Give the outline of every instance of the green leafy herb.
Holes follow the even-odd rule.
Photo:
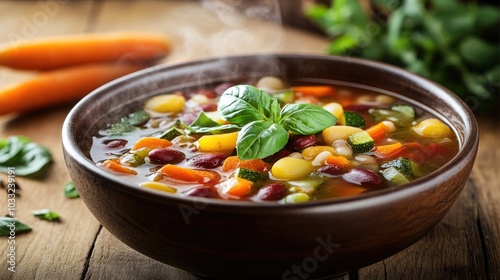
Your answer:
[[[241,127],[235,124],[228,124],[222,125],[213,120],[209,117],[202,111],[201,111],[196,119],[190,126],[182,125],[187,129],[194,133],[203,134],[218,134],[228,132],[233,132],[239,130]]]
[[[32,214],[36,217],[43,220],[53,221],[57,221],[60,220],[60,214],[56,212],[48,210],[49,209],[44,209],[40,210],[32,211]]]
[[[360,1],[334,0],[330,6],[314,5],[307,9],[306,15],[320,26],[332,39],[327,52],[333,55],[355,56],[387,62],[432,79],[450,89],[466,101],[472,109],[481,112],[494,112],[498,107],[500,84],[500,37],[498,31],[500,20],[499,7],[480,4],[475,1],[443,0],[406,0],[400,1],[378,0],[370,1],[370,11],[366,10],[360,5]]]
[[[300,135],[309,135],[317,133],[332,125],[337,121],[336,117],[319,106],[308,104],[286,104],[282,109],[278,99],[272,98],[265,92],[257,88],[250,85],[239,85],[230,88],[221,95],[219,102],[218,109],[223,118],[234,124],[242,126],[241,130],[238,135],[236,150],[239,158],[244,159],[263,158],[271,155],[277,152],[285,146],[289,137],[289,132]]]
[[[65,184],[64,189],[64,193],[65,197],[70,198],[78,198],[79,196],[79,194],[76,188],[74,183],[73,182],[69,182]]]
[[[27,138],[22,136],[12,136],[7,139],[0,142],[0,172],[7,173],[12,169],[16,175],[23,176],[34,176],[41,175],[43,170],[52,160],[52,156],[50,152],[46,147],[34,142]]]
[[[110,125],[110,126],[105,132],[106,134],[113,135],[117,135],[134,131],[136,127],[141,125],[147,122],[150,118],[149,114],[145,110],[142,110],[132,113],[127,116],[122,118],[119,122]]]
[[[0,217],[0,236],[12,236],[10,235],[26,232],[31,231],[31,227],[19,221],[15,218],[7,217]]]

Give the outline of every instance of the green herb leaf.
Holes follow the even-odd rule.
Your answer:
[[[76,188],[74,183],[73,182],[69,182],[65,184],[64,189],[64,193],[65,197],[70,198],[78,198],[79,196],[79,194]]]
[[[269,95],[263,91],[255,87],[248,85],[237,85],[239,86],[234,86],[228,89],[221,95],[218,106],[218,110],[223,118],[232,123],[242,126],[252,121],[272,121],[276,114],[275,110],[279,109],[279,102],[277,109],[276,105],[277,101],[273,101]]]
[[[181,124],[184,128],[194,133],[201,134],[217,134],[229,132],[233,132],[239,130],[241,127],[235,124],[229,124],[221,125],[213,120],[209,117],[202,111],[201,111],[198,116],[196,120],[190,125]]]
[[[0,172],[8,173],[9,168],[15,171],[15,174],[21,176],[33,176],[41,175],[41,171],[52,161],[52,157],[50,151],[45,147],[35,142],[31,142],[28,138],[21,136],[10,136],[7,140],[6,144],[0,150]]]
[[[110,125],[110,126],[105,132],[105,134],[113,135],[117,135],[131,132],[135,130],[139,126],[147,122],[150,117],[148,113],[144,110],[139,110],[139,111],[132,113],[127,116],[122,118],[119,122]]]
[[[322,107],[310,104],[286,104],[281,111],[281,118],[279,123],[287,130],[295,134],[302,135],[308,135],[315,134],[336,123],[337,119],[334,115],[322,108]]]
[[[15,218],[7,217],[0,217],[0,236],[10,236],[15,233],[16,234],[31,231],[31,227],[19,221]]]
[[[49,209],[44,209],[40,210],[32,211],[32,214],[36,217],[43,220],[52,221],[56,221],[60,220],[60,214],[56,212],[48,210]]]
[[[244,126],[238,134],[237,145],[236,149],[239,158],[243,160],[247,159],[264,158],[277,152],[286,145],[289,136],[287,131],[280,124],[261,121],[253,121]]]

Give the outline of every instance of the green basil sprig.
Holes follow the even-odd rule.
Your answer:
[[[223,118],[232,123],[243,127],[238,135],[236,150],[239,158],[244,160],[247,159],[264,158],[277,152],[283,148],[288,141],[289,136],[289,132],[299,135],[310,135],[315,134],[336,123],[337,119],[334,115],[317,105],[305,104],[286,104],[282,109],[279,101],[275,98],[273,98],[263,91],[250,85],[238,85],[230,88],[221,95],[218,106],[218,110]]]
[[[18,176],[34,176],[41,175],[42,170],[52,161],[52,156],[50,152],[46,147],[34,142],[27,138],[22,136],[10,136],[9,138],[0,142],[0,172],[8,173],[11,168]]]

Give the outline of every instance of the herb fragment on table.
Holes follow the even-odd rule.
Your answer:
[[[74,183],[73,182],[69,182],[65,184],[64,189],[64,196],[68,198],[78,198],[79,196],[79,194],[76,188]]]
[[[13,172],[17,175],[22,176],[40,176],[44,169],[52,160],[52,156],[49,150],[45,147],[32,141],[26,137],[20,136],[12,136],[8,138],[0,140],[0,172],[6,173]]]
[[[51,211],[48,209],[41,209],[43,210],[38,210],[32,211],[32,214],[36,217],[43,220],[52,221],[59,221],[60,219],[60,214],[56,212],[52,211]]]
[[[282,109],[278,99],[273,98],[263,91],[251,85],[238,85],[230,88],[221,95],[218,106],[218,110],[222,117],[226,120],[241,127],[241,130],[238,135],[236,150],[239,158],[243,160],[247,159],[264,158],[277,152],[285,146],[289,137],[289,133],[300,135],[309,135],[317,133],[330,126],[335,124],[337,120],[335,116],[321,107],[316,105],[308,104],[286,104]]]
[[[15,218],[9,217],[0,217],[0,236],[12,236],[19,233],[29,232],[32,228],[29,226],[19,221]]]
[[[370,5],[369,12],[360,5],[360,1],[334,0],[329,7],[322,5],[313,5],[306,10],[306,16],[320,26],[332,39],[327,52],[332,55],[353,56],[382,61],[398,66],[431,79],[453,91],[468,103],[471,108],[480,112],[494,112],[499,103],[500,87],[500,39],[498,31],[500,20],[500,14],[497,7],[470,1],[446,0],[414,0],[392,1],[383,0],[367,1]]]

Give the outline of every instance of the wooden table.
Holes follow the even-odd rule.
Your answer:
[[[5,116],[0,118],[0,136],[24,135],[50,148],[55,158],[47,176],[39,181],[19,177],[15,178],[21,189],[16,199],[16,218],[32,226],[32,232],[17,235],[15,241],[16,273],[8,271],[7,255],[11,246],[4,237],[0,239],[0,279],[199,279],[191,274],[163,264],[137,253],[113,237],[89,212],[81,199],[68,199],[63,196],[63,186],[69,179],[61,152],[61,125],[72,104],[19,116]],[[0,43],[8,42],[12,43],[48,35],[125,30],[143,30],[161,32],[170,36],[175,43],[173,51],[162,63],[226,54],[265,52],[304,52],[323,53],[327,44],[326,39],[306,32],[280,26],[275,14],[270,13],[271,22],[241,17],[217,1],[194,2],[190,1],[54,1],[0,1]],[[499,146],[500,130],[498,117],[481,118],[479,119],[480,131],[480,147],[476,163],[465,189],[446,217],[426,236],[408,249],[390,258],[346,275],[341,279],[498,279],[500,275],[500,190],[499,178],[500,152]],[[33,74],[0,67],[0,86],[28,77]],[[53,223],[36,219],[31,211],[46,208],[57,211],[63,216],[61,222]],[[6,194],[4,190],[0,194],[0,212],[6,212]],[[246,42],[235,47],[234,42]],[[7,176],[2,174],[0,179],[5,180]]]

